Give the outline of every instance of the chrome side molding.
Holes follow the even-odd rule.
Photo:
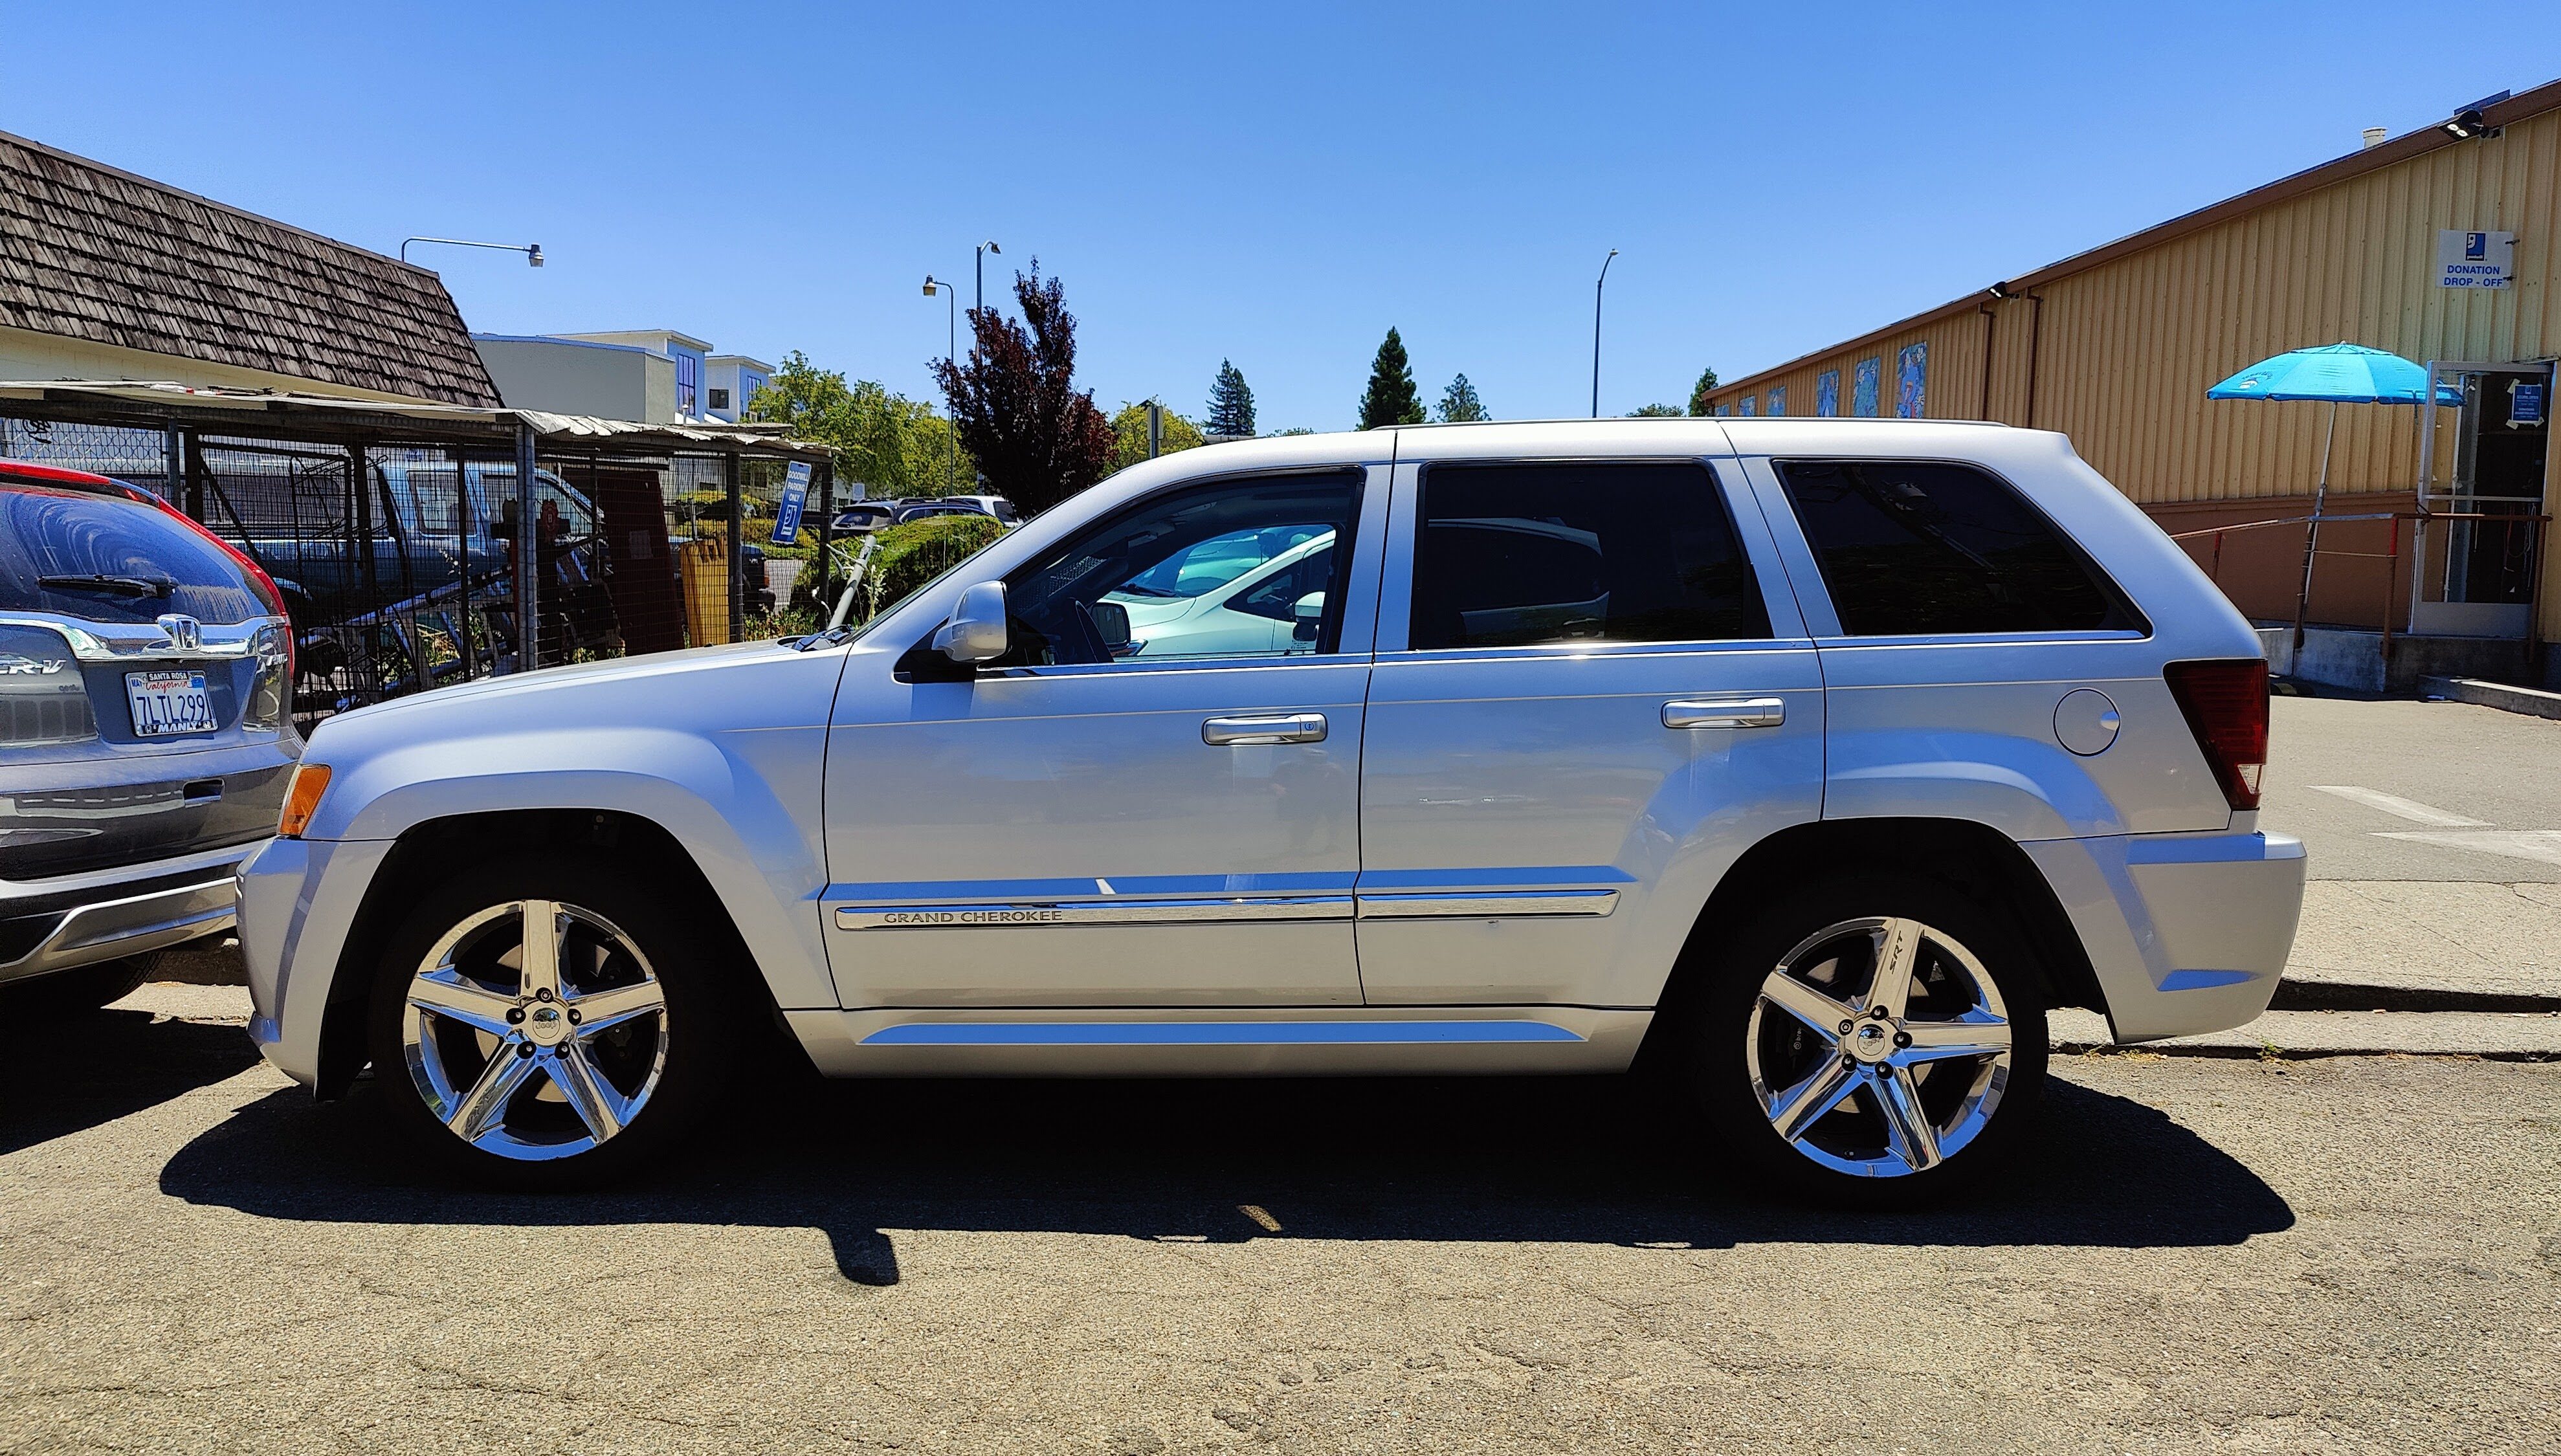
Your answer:
[[[1514,917],[1607,916],[1614,911],[1619,891],[1604,889],[1484,891],[1358,893],[1358,916],[1363,919],[1465,917]]]
[[[885,1027],[862,1039],[862,1046],[958,1047],[1106,1047],[1317,1046],[1581,1044],[1587,1039],[1564,1027],[1540,1020],[1489,1020],[1185,1021],[907,1022]]]
[[[1123,925],[1352,919],[1546,917],[1607,916],[1614,911],[1619,892],[1613,890],[1531,890],[1365,893],[1288,896],[1240,896],[857,906],[839,906],[833,911],[836,926],[845,930],[957,928],[1050,925]]]
[[[834,912],[836,926],[846,930],[939,928],[982,928],[994,926],[1068,924],[1104,925],[1348,919],[1355,913],[1352,895],[1334,895],[1102,900],[1098,901],[943,904],[839,907]]]

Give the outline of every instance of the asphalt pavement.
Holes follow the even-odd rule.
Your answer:
[[[657,1185],[604,1196],[524,1200],[436,1186],[382,1141],[368,1097],[321,1107],[253,1060],[238,1027],[119,1010],[73,1037],[12,1037],[0,1087],[0,1451],[922,1452],[2549,1451],[2561,1346],[2561,1065],[2417,1057],[2272,1062],[2116,1054],[2059,1059],[2042,1129],[2013,1178],[1963,1204],[1918,1216],[1858,1217],[1780,1205],[1720,1181],[1712,1154],[1622,1080],[788,1084]]]
[[[2278,697],[2260,822],[2305,840],[2310,885],[2281,1007],[2319,1009],[2561,1010],[2561,723],[2469,704]]]

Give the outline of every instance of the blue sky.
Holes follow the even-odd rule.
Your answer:
[[[2432,14],[2406,5],[1834,6],[1244,7],[444,5],[13,7],[0,127],[385,252],[411,233],[541,242],[551,265],[444,249],[431,255],[474,329],[509,333],[669,326],[768,360],[789,351],[920,396],[946,334],[943,304],[919,292],[928,271],[967,281],[973,242],[999,240],[989,290],[1037,254],[1083,321],[1082,375],[1106,408],[1153,394],[1197,413],[1222,357],[1246,372],[1266,427],[1346,427],[1383,330],[1399,327],[1429,399],[1463,370],[1498,417],[1577,415],[1589,408],[1594,274],[1613,245],[1601,394],[1605,412],[1681,399],[1704,363],[1732,378],[2354,148],[2363,125],[2410,130],[2485,93],[2561,78],[2561,12],[2538,5]]]

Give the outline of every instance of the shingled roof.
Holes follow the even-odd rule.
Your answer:
[[[472,406],[501,404],[455,305],[434,273],[0,131],[0,325],[187,359],[258,370],[324,384]]]

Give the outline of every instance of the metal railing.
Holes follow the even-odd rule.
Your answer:
[[[2224,539],[2231,534],[2298,525],[2305,530],[2305,560],[2294,607],[2292,645],[2298,652],[2304,646],[2314,564],[2319,557],[2385,561],[2380,614],[2380,655],[2389,664],[2394,640],[2393,596],[2402,551],[2402,522],[2414,522],[2413,547],[2422,545],[2422,535],[2432,523],[2489,522],[2530,528],[2526,554],[2529,588],[2522,652],[2529,664],[2539,643],[2543,547],[2552,516],[2475,512],[2399,511],[2292,516],[2169,534],[2172,541],[2211,540],[2207,571],[2219,589]],[[2390,523],[2384,552],[2346,551],[2318,546],[2320,526],[2377,521]],[[2414,582],[2413,597],[2415,614],[2418,586]]]

